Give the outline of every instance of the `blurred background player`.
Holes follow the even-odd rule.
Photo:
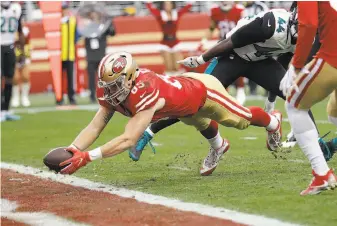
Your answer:
[[[16,59],[14,48],[16,37],[16,33],[18,32],[19,39],[18,48],[20,48],[22,53],[24,52],[24,46],[25,40],[24,35],[22,30],[21,15],[21,7],[19,4],[6,1],[2,1],[1,4],[1,62],[1,76],[4,77],[4,83],[2,91],[1,100],[1,121],[6,121],[19,120],[20,118],[19,116],[11,114],[8,112],[12,94],[13,83],[13,79],[15,71]],[[23,54],[18,57],[24,58]]]
[[[207,30],[205,38],[201,41],[203,46],[207,46],[207,41],[211,39],[216,27],[219,31],[219,40],[225,39],[227,33],[231,31],[236,25],[238,21],[242,18],[242,14],[244,10],[243,5],[239,4],[229,1],[223,1],[213,5],[210,12],[211,23],[209,29]],[[244,105],[246,98],[244,86],[244,78],[240,77],[236,82],[237,93],[236,98],[240,104]],[[208,74],[208,70],[204,72]],[[207,48],[203,48],[204,50]]]
[[[176,8],[176,3],[172,1],[164,1],[159,3],[159,9],[154,6],[151,2],[147,2],[146,6],[153,16],[155,17],[159,24],[163,33],[163,38],[161,42],[161,54],[165,67],[165,74],[170,75],[176,74],[179,70],[179,65],[175,63],[182,58],[178,48],[178,45],[180,41],[177,37],[177,28],[179,21],[183,15],[191,9],[192,5],[190,3],[179,9]]]
[[[61,53],[62,67],[62,71],[66,73],[67,79],[67,89],[69,104],[76,105],[74,85],[75,85],[75,81],[74,72],[75,71],[74,64],[76,56],[76,43],[79,38],[79,34],[76,28],[76,16],[72,15],[69,9],[69,2],[62,2],[62,8],[61,31]],[[57,100],[57,105],[64,105],[63,97],[61,100]]]
[[[24,52],[23,54],[18,46],[19,45],[16,41],[15,50],[17,60],[15,74],[13,84],[14,84],[12,94],[11,106],[14,107],[19,107],[20,105],[20,100],[23,107],[29,107],[31,104],[29,99],[30,83],[29,69],[30,61],[30,51],[31,49],[29,41],[30,41],[30,37],[29,39],[30,33],[29,29],[27,26],[23,26],[22,30],[25,37],[25,41]],[[20,94],[20,87],[21,89],[21,97]],[[19,57],[23,55],[25,56],[23,57]]]
[[[110,23],[106,31],[101,34],[97,35],[92,35],[89,37],[85,37],[86,60],[87,62],[88,84],[90,92],[90,99],[91,103],[96,103],[96,72],[98,68],[100,60],[105,56],[107,44],[107,37],[115,35],[115,29],[110,18]],[[98,10],[92,7],[98,7],[98,4],[86,5],[88,11],[88,17],[95,23],[100,24],[102,14],[100,14]]]

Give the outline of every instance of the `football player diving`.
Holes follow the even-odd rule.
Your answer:
[[[201,170],[203,175],[209,175],[214,171],[220,158],[229,148],[229,142],[220,135],[218,129],[218,123],[227,127],[232,127],[242,130],[251,125],[263,127],[267,130],[269,146],[274,147],[280,142],[281,134],[281,114],[277,112],[267,113],[260,107],[243,107],[232,97],[228,93],[221,83],[214,77],[196,73],[186,73],[173,77],[161,75],[149,70],[143,70],[139,69],[133,56],[125,51],[106,55],[101,61],[98,70],[98,83],[97,96],[100,106],[99,110],[87,127],[82,130],[72,143],[66,150],[73,153],[73,157],[61,163],[60,167],[65,167],[61,170],[61,174],[71,174],[91,161],[102,158],[112,157],[134,146],[149,124],[153,122],[167,118],[177,118],[185,124],[194,126],[198,130],[206,137],[211,147],[210,156],[204,163]],[[86,151],[96,140],[116,111],[131,118],[127,124],[124,133],[103,145],[92,150]]]
[[[286,71],[284,67],[278,61],[273,58],[289,52],[293,53],[295,48],[297,37],[297,11],[289,12],[282,9],[274,9],[269,11],[261,13],[255,16],[241,19],[233,30],[227,34],[226,39],[220,42],[201,55],[189,57],[179,62],[191,68],[196,67],[212,59],[211,63],[206,70],[204,74],[210,74],[217,78],[222,84],[226,88],[234,82],[239,77],[243,75],[269,91],[269,95],[265,105],[265,110],[270,113],[274,110],[276,95],[285,100],[285,96],[279,89],[280,83]],[[157,132],[179,121],[178,119],[167,119],[151,124],[146,130],[136,145],[129,150],[129,155],[134,161],[138,161],[143,150]],[[335,149],[329,148],[330,143],[326,143],[320,138],[322,150],[324,152],[326,159],[330,159],[337,148]],[[282,144],[281,143],[277,146],[267,148],[272,151],[277,151]],[[308,112],[314,122],[311,111]]]

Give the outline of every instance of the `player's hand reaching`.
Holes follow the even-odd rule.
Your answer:
[[[202,55],[198,56],[194,56],[188,57],[183,60],[177,61],[178,64],[182,64],[186,66],[191,68],[195,68],[205,63],[204,59],[203,59]]]
[[[84,166],[89,162],[91,161],[88,152],[82,152],[79,150],[74,146],[69,146],[66,150],[72,153],[73,154],[72,158],[69,159],[61,163],[60,164],[61,167],[66,166],[66,167],[61,170],[61,174],[70,174],[70,175],[77,171],[80,168]]]
[[[295,69],[293,65],[290,65],[288,70],[282,80],[281,80],[279,88],[282,92],[284,96],[287,96],[292,89],[295,89],[296,92],[299,92],[299,89],[295,81],[295,80],[297,76],[299,71]]]

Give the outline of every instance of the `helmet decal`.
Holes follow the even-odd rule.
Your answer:
[[[122,57],[119,57],[119,58],[115,60],[112,66],[112,71],[115,73],[120,73],[125,67],[127,63],[126,58]]]

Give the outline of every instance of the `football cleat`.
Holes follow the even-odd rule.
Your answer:
[[[203,176],[207,176],[211,174],[216,168],[223,154],[227,152],[230,146],[229,141],[224,139],[221,147],[215,150],[214,148],[210,147],[210,149],[207,157],[204,159],[202,167],[200,170],[200,174]]]
[[[147,144],[149,144],[153,152],[155,153],[155,149],[150,141],[153,137],[146,131],[144,131],[144,132],[140,138],[135,146],[130,149],[129,150],[129,156],[133,161],[137,161],[139,160],[142,153],[142,152]]]
[[[266,131],[268,132],[267,141],[267,148],[271,151],[276,151],[281,147],[282,131],[282,113],[278,111],[273,111],[272,114],[272,116],[276,117],[279,123],[279,126],[273,131]]]
[[[322,176],[317,175],[314,171],[312,173],[314,176],[308,188],[304,190],[299,194],[303,196],[306,195],[313,195],[318,194],[323,191],[326,190],[334,189],[337,185],[337,178],[334,174],[333,170],[331,168],[327,173],[326,175]]]
[[[22,106],[27,107],[28,107],[32,104],[31,103],[28,97],[26,96],[22,96],[21,103],[22,101]]]
[[[337,138],[335,138],[329,141],[328,142],[324,141],[324,137],[325,137],[331,132],[328,132],[328,133],[318,139],[319,144],[324,156],[325,160],[328,161],[332,158],[335,153],[337,149]]]
[[[18,115],[10,114],[6,114],[5,117],[6,117],[6,121],[17,121],[21,119],[22,118]]]
[[[287,140],[283,142],[282,143],[282,147],[285,148],[292,148],[296,145],[297,141],[293,132],[292,130],[287,136]]]

